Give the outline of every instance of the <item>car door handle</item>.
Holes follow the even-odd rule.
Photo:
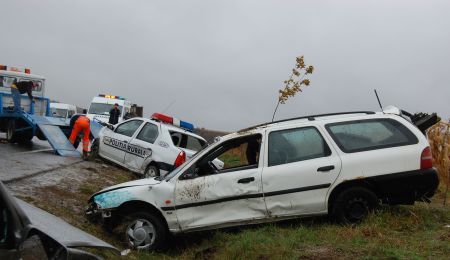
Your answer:
[[[253,177],[250,177],[248,178],[239,179],[237,182],[237,183],[244,184],[249,183],[255,181],[255,178]]]
[[[329,165],[331,166],[324,166],[317,169],[318,172],[324,172],[333,170],[335,167],[334,165]]]

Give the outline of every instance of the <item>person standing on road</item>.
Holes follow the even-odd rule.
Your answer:
[[[13,100],[14,106],[14,112],[22,112],[21,105],[21,94],[27,93],[29,98],[32,104],[34,101],[32,94],[32,90],[35,84],[31,81],[23,81],[17,82],[17,80],[15,80],[15,81],[11,86],[11,92]]]
[[[110,115],[109,120],[109,124],[110,124],[114,125],[118,123],[119,118],[121,114],[121,112],[119,108],[117,107],[120,106],[116,103],[112,109],[111,109],[109,113]]]
[[[77,114],[73,116],[72,117],[70,121],[70,126],[72,127],[72,131],[69,140],[71,143],[76,149],[75,144],[76,139],[78,136],[79,132],[83,132],[83,140],[82,138],[83,146],[83,159],[86,160],[88,156],[89,149],[90,135],[90,121],[88,117],[86,115],[87,111],[88,110],[84,109],[82,114]]]

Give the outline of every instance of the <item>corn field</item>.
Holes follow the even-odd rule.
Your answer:
[[[439,122],[433,126],[428,130],[428,137],[431,147],[433,159],[433,165],[437,168],[439,175],[441,184],[445,186],[444,206],[449,189],[450,183],[450,123]]]

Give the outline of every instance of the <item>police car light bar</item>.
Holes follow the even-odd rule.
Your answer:
[[[192,132],[194,129],[194,125],[188,122],[182,121],[176,118],[171,117],[161,113],[154,113],[151,117],[151,118],[162,121],[163,122],[174,125]]]
[[[9,66],[9,67],[5,65],[0,65],[0,70],[16,72],[21,72],[26,74],[30,74],[30,69],[28,68],[22,68]]]
[[[100,94],[97,96],[101,97],[113,99],[125,100],[125,98],[123,97],[112,95]]]

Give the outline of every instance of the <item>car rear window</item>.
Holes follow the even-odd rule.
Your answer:
[[[358,152],[386,148],[414,144],[418,143],[417,137],[406,127],[398,121],[391,119],[370,119],[368,120],[363,120],[335,123],[326,125],[327,130],[342,151],[348,153]]]

